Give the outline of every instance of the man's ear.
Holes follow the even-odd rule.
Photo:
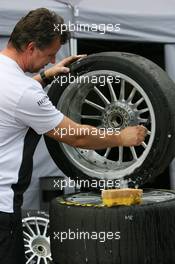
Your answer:
[[[36,50],[36,46],[35,42],[31,42],[29,43],[28,43],[26,47],[26,52],[27,50],[30,55],[34,52],[35,48]]]

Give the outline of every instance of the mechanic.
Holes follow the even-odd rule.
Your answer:
[[[103,139],[98,132],[98,129],[91,126],[78,124],[71,120],[54,107],[43,89],[46,84],[61,73],[68,73],[69,70],[67,66],[72,62],[84,57],[84,55],[74,56],[69,57],[56,64],[55,63],[56,55],[62,44],[66,43],[69,33],[65,31],[63,32],[53,30],[53,24],[64,25],[64,20],[53,12],[44,8],[40,8],[30,12],[17,23],[11,35],[7,46],[0,54],[0,128],[0,235],[0,264],[24,264],[25,262],[21,217],[21,207],[23,200],[23,194],[31,181],[33,155],[37,144],[42,134],[45,134],[54,139],[68,144],[75,147],[90,149],[97,149],[118,146],[127,146],[140,145],[146,136],[147,130],[142,126],[138,126],[128,127],[122,130],[120,134],[113,133],[109,135],[106,133]],[[77,128],[85,128],[90,131],[96,129],[96,135],[90,133],[81,135],[79,134],[71,135],[67,134],[63,136],[55,132],[69,127],[77,131]],[[26,76],[25,72],[35,73],[49,63],[56,65],[38,74],[33,78]]]

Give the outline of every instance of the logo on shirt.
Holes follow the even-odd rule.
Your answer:
[[[40,107],[44,102],[45,104],[45,101],[47,101],[49,97],[46,95],[38,101],[37,102],[37,103]]]

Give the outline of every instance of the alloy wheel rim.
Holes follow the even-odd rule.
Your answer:
[[[50,245],[50,239],[47,233],[48,230],[49,220],[45,218],[39,217],[26,217],[25,219],[24,217],[22,221],[23,225],[23,231],[24,243],[26,260],[26,264],[32,263],[35,264],[48,264],[52,260],[51,256]]]
[[[60,143],[62,149],[69,160],[80,170],[90,177],[95,178],[108,180],[109,179],[113,180],[117,178],[122,180],[125,175],[129,175],[143,163],[149,153],[153,143],[155,135],[156,126],[154,109],[148,96],[140,85],[136,81],[122,73],[104,70],[99,70],[83,74],[81,78],[88,76],[90,81],[94,76],[98,77],[105,76],[106,83],[102,86],[98,84],[86,83],[81,84],[78,76],[76,82],[69,84],[63,93],[58,103],[57,108],[70,118],[79,123],[91,124],[97,127],[121,129],[131,125],[138,125],[142,124],[148,128],[148,134],[145,141],[138,147],[133,147],[125,148],[121,147],[115,148],[117,155],[114,159],[111,154],[114,148],[107,148],[103,151],[97,151],[77,148],[73,148],[63,143]],[[116,85],[116,84],[107,81],[108,76],[112,76],[114,80],[117,75],[120,79],[120,83]],[[92,99],[91,93],[97,96]],[[91,113],[88,112],[90,108],[92,109]],[[85,104],[87,108],[85,109]]]

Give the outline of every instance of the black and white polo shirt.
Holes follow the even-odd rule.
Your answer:
[[[50,101],[47,95],[43,90],[41,85],[35,80],[25,75],[23,71],[15,61],[4,55],[0,54],[0,211],[5,212],[12,212],[21,206],[23,193],[29,185],[32,173],[33,155],[41,134],[45,133],[56,127],[63,120],[63,114],[54,107]]]

